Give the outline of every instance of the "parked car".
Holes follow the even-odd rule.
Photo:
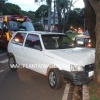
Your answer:
[[[77,46],[85,47],[90,48],[91,46],[91,41],[88,31],[85,32],[81,35],[79,35],[75,36],[75,42]]]
[[[75,46],[71,39],[66,35],[62,33],[41,32],[35,31],[28,31],[30,32],[24,31],[17,31],[12,37],[8,44],[8,55],[9,59],[8,63],[10,68],[14,71],[21,67],[25,67],[32,70],[42,74],[48,77],[48,81],[51,88],[56,89],[61,88],[63,81],[63,79],[68,80],[73,84],[78,85],[80,85],[88,83],[92,77],[94,72],[94,64],[95,50],[92,48],[83,48],[75,47]]]

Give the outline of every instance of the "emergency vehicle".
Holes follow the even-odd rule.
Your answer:
[[[15,31],[34,31],[34,27],[31,21],[32,20],[27,17],[28,16],[15,15],[3,15],[5,16],[0,16],[0,45],[5,46],[3,47],[7,47],[7,45],[12,35]]]

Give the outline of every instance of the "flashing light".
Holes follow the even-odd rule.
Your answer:
[[[7,16],[4,16],[4,21],[7,22],[8,18],[7,20]]]
[[[19,22],[24,21],[26,20],[26,17],[14,16],[13,15],[12,20],[21,21]]]

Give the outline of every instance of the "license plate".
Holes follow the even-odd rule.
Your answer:
[[[88,74],[88,77],[92,77],[94,73],[94,71],[90,71]]]

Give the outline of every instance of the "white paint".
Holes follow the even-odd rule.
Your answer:
[[[82,94],[83,92],[82,96],[83,94],[82,100],[90,100],[89,95],[89,93],[87,85],[83,85],[83,88],[82,91],[83,89]]]
[[[63,95],[62,100],[67,100],[68,99],[68,95],[70,87],[70,84],[66,84],[65,89]]]
[[[0,63],[4,63],[8,62],[8,59],[7,59],[0,61]]]

